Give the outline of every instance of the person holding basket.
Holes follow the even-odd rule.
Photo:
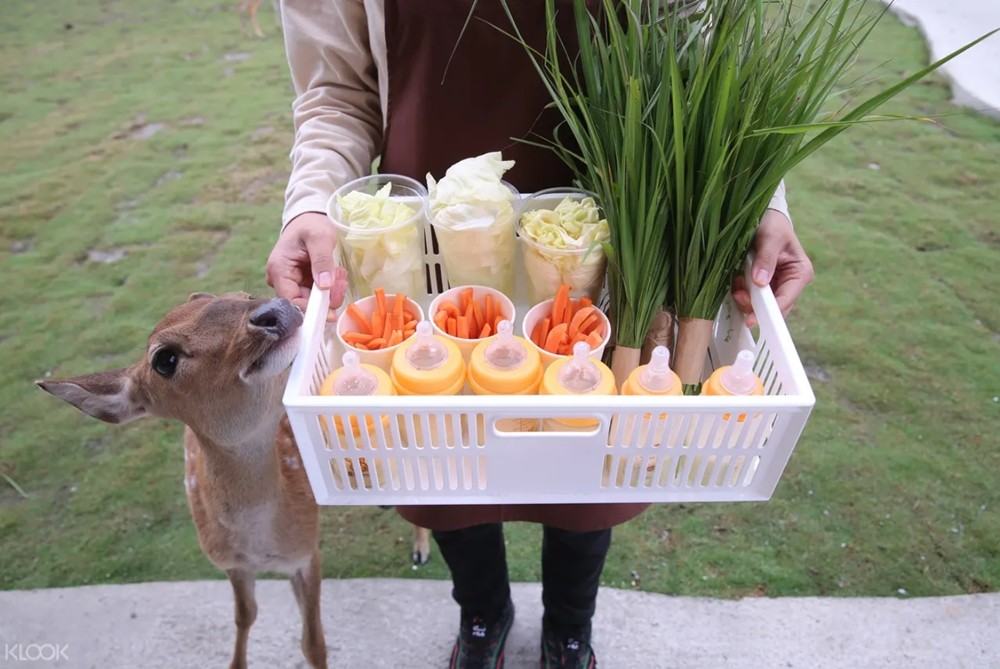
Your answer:
[[[468,23],[474,0],[283,0],[281,7],[287,55],[296,95],[293,105],[295,136],[281,232],[266,265],[267,280],[277,293],[304,309],[312,286],[333,288],[335,231],[324,212],[330,195],[342,184],[370,173],[373,161],[379,159],[379,172],[405,175],[423,182],[426,174],[442,175],[447,167],[464,158],[498,150],[516,163],[505,178],[523,194],[571,184],[572,172],[554,153],[517,139],[551,138],[560,117],[547,106],[551,100],[522,46],[496,28],[510,23],[498,0],[479,0]],[[595,667],[596,661],[590,641],[600,577],[611,542],[612,528],[640,514],[648,504],[578,504],[574,505],[402,506],[396,509],[408,521],[431,530],[453,579],[453,597],[461,609],[459,630],[450,662],[452,668],[502,667],[504,642],[513,620],[502,523],[510,520],[542,523],[543,667]],[[754,243],[753,282],[772,286],[780,308],[787,313],[812,276],[812,267],[792,228],[781,187],[760,224]],[[546,32],[544,3],[534,0],[506,1],[527,43],[542,47]],[[570,2],[556,19],[567,49],[577,48]],[[749,293],[740,276],[734,285],[734,300],[753,322]],[[331,309],[339,308],[344,291],[335,289]]]

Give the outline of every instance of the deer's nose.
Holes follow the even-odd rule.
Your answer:
[[[301,312],[287,300],[279,298],[263,304],[254,311],[249,320],[250,327],[262,330],[268,334],[279,338],[284,337],[293,332],[302,324],[303,318]]]

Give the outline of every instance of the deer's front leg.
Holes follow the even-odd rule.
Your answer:
[[[256,618],[257,612],[257,606],[255,598],[255,575],[250,571],[239,569],[231,569],[226,571],[234,591],[235,609],[235,620],[237,628],[237,637],[233,657],[229,669],[247,669],[247,647],[249,631]]]
[[[327,653],[321,620],[320,603],[322,571],[320,554],[317,550],[312,556],[308,566],[295,572],[291,577],[292,587],[302,615],[303,629],[301,644],[302,651],[307,661],[316,669],[327,669]]]
[[[412,562],[415,567],[421,566],[427,563],[430,558],[430,530],[416,526],[414,526],[414,537],[412,557]]]

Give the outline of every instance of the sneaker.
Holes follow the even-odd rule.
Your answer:
[[[542,647],[542,653],[539,665],[541,669],[595,669],[597,665],[596,659],[590,641],[590,626],[578,628],[566,635],[556,633],[543,624]]]
[[[504,665],[504,645],[514,619],[514,604],[509,599],[503,610],[494,622],[488,622],[480,615],[462,615],[459,634],[452,653],[449,669],[502,669]]]

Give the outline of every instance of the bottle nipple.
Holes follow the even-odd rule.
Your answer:
[[[669,391],[674,383],[674,376],[669,366],[670,357],[669,350],[664,346],[656,346],[652,352],[650,361],[639,373],[638,380],[642,388],[652,393],[663,393]]]
[[[499,370],[508,370],[516,368],[524,364],[527,357],[527,352],[524,346],[513,335],[513,326],[509,320],[503,320],[498,323],[496,338],[488,344],[484,352],[484,359],[490,367]]]
[[[343,365],[343,370],[338,376],[333,388],[334,394],[344,396],[362,396],[375,394],[379,384],[378,379],[372,373],[361,366],[358,353],[351,351],[344,354],[342,359]]]
[[[735,363],[723,371],[720,377],[720,382],[726,390],[734,395],[750,395],[756,387],[757,378],[753,371],[754,355],[751,350],[741,350],[737,356]]]
[[[417,370],[426,371],[432,370],[442,365],[448,358],[448,350],[436,338],[433,334],[433,327],[429,321],[424,320],[417,324],[415,335],[415,341],[409,347],[406,352],[407,361]]]
[[[589,359],[590,347],[586,342],[577,342],[573,348],[573,358],[564,364],[557,377],[560,384],[566,389],[576,393],[588,393],[597,388],[602,379],[600,371],[594,363]]]

